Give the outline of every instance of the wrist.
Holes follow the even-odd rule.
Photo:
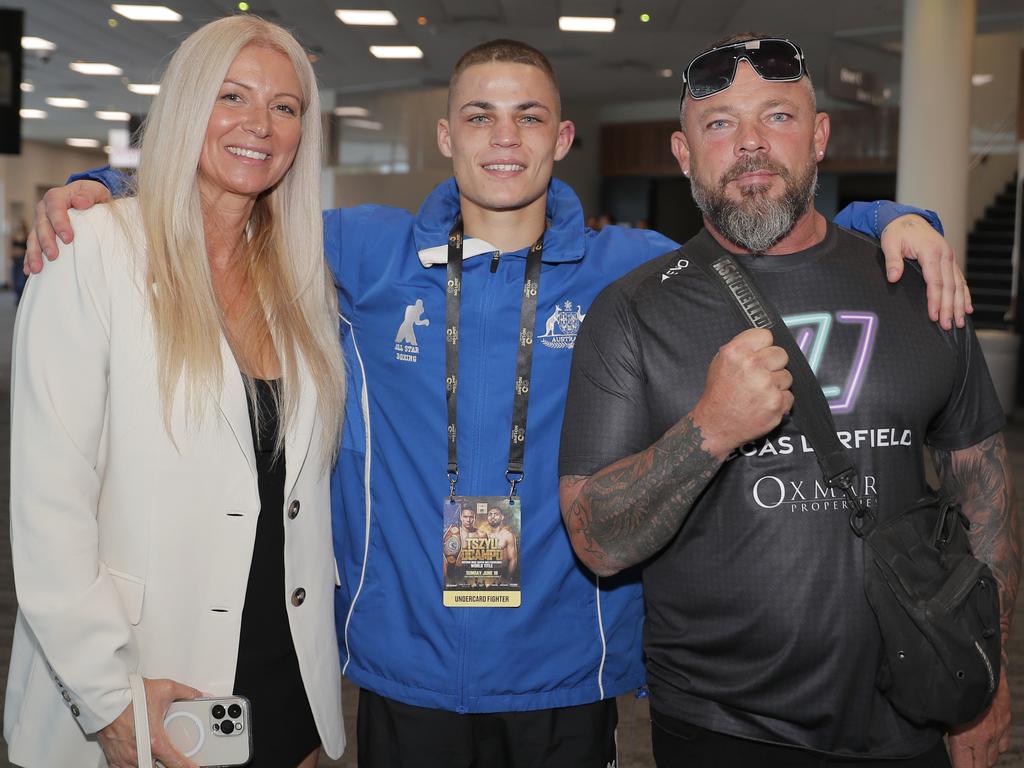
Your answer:
[[[940,234],[944,234],[941,222],[937,214],[932,211],[885,201],[878,201],[876,210],[875,223],[879,238],[883,234],[890,224],[905,217],[914,217],[921,220]],[[916,222],[908,218],[904,222]]]
[[[692,410],[687,416],[687,419],[700,434],[702,439],[701,450],[723,463],[727,457],[737,446],[734,438],[728,434],[728,431],[716,428],[717,421],[701,401]]]

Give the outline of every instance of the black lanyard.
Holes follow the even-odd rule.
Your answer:
[[[543,235],[530,247],[527,257],[523,287],[512,421],[506,478],[510,483],[509,498],[515,496],[517,484],[523,480],[527,412],[530,387],[534,333],[536,318],[543,246]],[[462,220],[458,218],[449,235],[447,271],[445,348],[446,352],[446,394],[448,417],[448,477],[450,485],[450,494],[453,498],[458,477],[456,416],[459,360],[459,330],[462,292],[463,238]]]

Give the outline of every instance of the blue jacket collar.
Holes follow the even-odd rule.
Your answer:
[[[545,262],[567,262],[581,260],[584,254],[584,219],[581,205],[574,191],[565,183],[553,178],[549,185],[547,197],[546,214],[549,224],[545,237],[543,256]],[[451,177],[440,184],[430,193],[420,208],[415,220],[414,239],[417,251],[444,245],[459,209],[459,194],[455,179]]]

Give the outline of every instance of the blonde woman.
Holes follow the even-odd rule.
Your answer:
[[[170,768],[193,766],[168,743],[161,721],[170,701],[203,693],[247,695],[253,707],[254,766],[315,766],[321,744],[334,757],[344,746],[333,602],[337,571],[331,548],[328,474],[341,426],[344,372],[337,337],[335,290],[324,265],[318,179],[321,144],[317,86],[303,49],[285,30],[253,17],[239,16],[210,23],[184,41],[167,68],[145,129],[136,198],[94,208],[75,217],[77,237],[47,273],[31,281],[17,321],[13,376],[12,545],[19,607],[5,710],[5,733],[13,763],[29,766],[137,766],[131,675],[143,678],[154,757]]]

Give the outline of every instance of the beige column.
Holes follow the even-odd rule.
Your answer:
[[[965,257],[967,229],[967,202],[969,147],[969,119],[972,57],[975,34],[976,0],[904,0],[904,9],[897,201],[935,210],[939,214],[962,267]]]

